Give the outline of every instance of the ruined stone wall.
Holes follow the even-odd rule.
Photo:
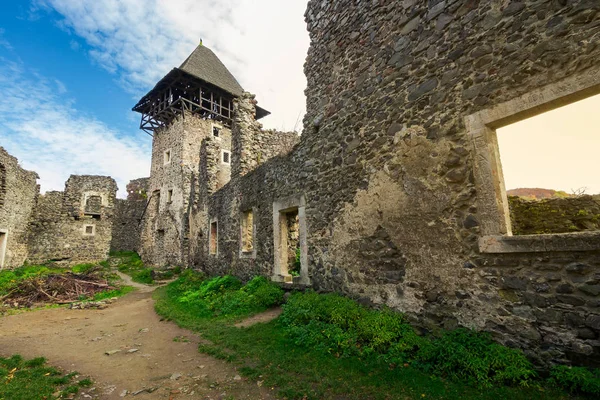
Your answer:
[[[258,165],[276,156],[288,154],[292,150],[295,145],[299,143],[300,137],[296,132],[283,132],[275,130],[261,130],[257,136],[254,139],[255,152]]]
[[[70,264],[101,261],[108,257],[112,235],[113,222],[117,187],[116,183],[111,177],[82,175],[71,175],[66,183],[64,192],[49,192],[39,197],[29,228],[29,240],[28,244],[29,252],[28,261],[32,263],[42,263],[49,260],[60,261]]]
[[[498,341],[523,348],[541,364],[572,361],[600,365],[597,276],[600,266],[600,253],[592,246],[580,252],[540,246],[528,253],[480,253],[479,244],[483,216],[478,208],[478,198],[487,187],[477,187],[473,170],[473,146],[463,118],[550,84],[564,89],[563,79],[584,74],[592,75],[600,55],[600,3],[588,0],[570,1],[394,1],[309,1],[306,16],[311,42],[305,70],[307,77],[307,112],[301,141],[288,156],[274,157],[240,178],[236,178],[208,198],[198,225],[216,218],[219,224],[219,254],[197,258],[198,266],[211,273],[234,273],[245,278],[257,273],[273,277],[274,256],[273,204],[284,198],[305,198],[309,283],[319,290],[333,290],[403,311],[426,328],[465,326],[492,331]],[[240,212],[249,208],[255,209],[257,257],[239,257]],[[198,248],[208,248],[208,236]],[[207,225],[197,227],[206,233]]]
[[[543,199],[539,200],[529,200],[514,196],[508,198],[510,207],[511,223],[513,234],[518,235],[574,232],[600,230],[600,195],[584,195],[575,197]]]
[[[127,186],[128,199],[115,199],[115,211],[110,249],[112,251],[134,251],[139,252],[140,244],[141,222],[148,205],[148,192],[149,178],[141,178],[130,181]]]
[[[39,189],[37,185],[37,173],[30,171],[26,171],[19,166],[18,160],[7,153],[4,149],[0,146],[0,268],[12,268],[21,266],[28,256],[27,241],[27,226],[31,217]]]
[[[299,141],[300,137],[296,132],[282,132],[274,130],[263,130],[261,124],[255,120],[255,107],[256,103],[254,95],[244,92],[241,97],[236,99],[234,103],[234,113],[232,137],[232,146],[234,158],[232,164],[232,176],[235,177],[243,176],[271,158],[276,156],[288,154]]]

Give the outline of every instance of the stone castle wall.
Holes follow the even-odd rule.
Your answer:
[[[130,181],[127,187],[128,199],[115,199],[115,206],[114,217],[110,249],[112,251],[134,251],[139,252],[140,246],[141,222],[148,205],[148,190],[149,178],[141,178]]]
[[[597,234],[527,238],[526,242],[500,236],[488,238],[490,226],[500,226],[483,209],[492,192],[477,163],[490,161],[474,153],[476,136],[469,132],[464,118],[480,111],[501,115],[508,107],[504,102],[516,99],[521,103],[543,101],[545,91],[557,96],[564,90],[570,100],[599,92],[598,71],[600,5],[592,1],[411,1],[312,1],[305,15],[312,42],[305,67],[308,82],[307,109],[301,141],[289,154],[271,159],[239,175],[234,172],[230,184],[200,200],[192,214],[190,230],[197,230],[197,252],[190,259],[196,266],[214,274],[233,273],[245,277],[260,274],[287,281],[278,268],[280,227],[275,224],[286,210],[298,208],[304,275],[300,280],[319,290],[342,292],[368,303],[384,304],[407,313],[422,327],[433,330],[461,325],[491,331],[500,342],[522,348],[541,365],[569,361],[600,366],[598,271],[600,267]],[[240,255],[240,213],[250,209],[254,212],[256,254],[249,256]],[[218,253],[208,254],[209,223],[218,221]],[[588,87],[579,94],[572,94],[573,83]],[[527,115],[517,109],[514,120]]]
[[[17,159],[10,155],[0,146],[0,269],[20,267],[27,258],[27,226],[32,214],[39,191],[37,184],[37,173],[30,171],[26,171],[19,166]]]
[[[38,175],[34,172],[23,170],[18,164],[17,160],[0,147],[0,261],[3,268],[15,268],[27,263],[43,263],[51,260],[62,261],[67,264],[100,261],[108,256],[113,224],[113,213],[117,188],[115,181],[111,177],[76,175],[72,175],[66,183],[64,192],[49,192],[40,196],[37,183]]]
[[[70,264],[101,261],[107,258],[109,253],[112,234],[117,186],[115,181],[111,177],[80,175],[72,175],[66,183],[64,192],[50,192],[39,196],[38,204],[29,226],[28,261],[32,263],[42,263],[49,260],[60,261]]]

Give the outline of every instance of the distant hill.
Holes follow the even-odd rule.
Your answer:
[[[563,191],[557,191],[552,189],[534,188],[518,188],[506,191],[508,196],[516,196],[528,199],[535,199],[560,198],[572,197],[573,196]]]

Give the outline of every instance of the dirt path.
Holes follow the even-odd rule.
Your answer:
[[[133,283],[141,289],[118,300],[103,310],[70,310],[65,308],[42,310],[4,317],[0,317],[0,356],[20,354],[27,358],[45,356],[50,364],[70,371],[74,370],[94,380],[95,390],[84,389],[81,398],[125,399],[268,399],[275,398],[271,389],[240,377],[233,366],[198,352],[199,337],[191,332],[177,327],[174,323],[162,321],[153,310],[152,287]],[[133,395],[143,389],[156,389],[150,393],[146,391]],[[104,353],[114,350],[121,350],[109,356]],[[177,336],[186,339],[174,341]]]

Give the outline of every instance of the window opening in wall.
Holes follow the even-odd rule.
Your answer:
[[[230,163],[230,152],[226,150],[223,150],[222,153],[222,163],[225,164],[229,165]]]
[[[218,223],[217,221],[213,221],[210,225],[209,240],[209,254],[212,255],[217,255],[218,253]]]
[[[173,191],[172,189],[171,189],[167,191],[167,197],[166,199],[168,204],[172,203]]]
[[[254,219],[252,209],[241,213],[241,249],[243,255],[247,255],[252,253],[254,249]]]
[[[218,138],[219,136],[220,138],[220,133],[221,129],[218,127],[217,126],[213,126],[212,131],[213,132],[213,136]]]
[[[0,269],[4,268],[5,264],[5,259],[7,247],[7,243],[8,235],[7,231],[1,229],[0,234]]]
[[[298,207],[280,212],[279,218],[280,226],[279,246],[281,275],[285,278],[285,281],[292,281],[294,277],[299,277],[301,272],[300,247],[300,224]]]
[[[95,226],[93,225],[85,225],[84,228],[84,235],[91,236],[95,234]]]
[[[597,111],[600,106],[600,69],[594,67],[559,81],[531,91],[513,99],[464,117],[465,125],[473,150],[473,175],[476,191],[477,210],[475,216],[469,216],[464,220],[465,228],[477,227],[480,236],[478,242],[480,253],[508,253],[562,251],[584,251],[598,249],[600,231],[589,224],[587,229],[577,220],[580,216],[588,219],[589,209],[577,208],[577,218],[551,208],[552,217],[558,215],[562,221],[550,225],[531,218],[525,224],[519,222],[517,205],[509,205],[506,189],[550,189],[555,198],[539,200],[540,192],[526,193],[524,195],[535,195],[536,199],[524,204],[530,217],[541,209],[546,213],[545,200],[560,201],[562,195],[569,204],[582,198],[580,188],[585,187],[586,199],[595,201],[598,192],[597,179],[586,179],[590,171],[599,169],[593,162],[598,156],[586,152],[588,148],[598,148],[598,130],[590,132],[589,127],[598,127]],[[514,159],[528,162],[513,169],[525,177],[533,172],[551,181],[515,181],[510,176],[511,162],[506,140],[507,130],[540,118],[544,121],[540,128],[525,127],[516,139],[519,146],[528,149],[528,153],[517,155]],[[562,170],[580,161],[584,162],[570,175],[568,180],[560,182]],[[554,153],[544,146],[558,127],[560,138],[554,142]],[[561,167],[561,173],[552,172],[552,167],[566,160]],[[546,155],[549,163],[543,164],[536,159],[540,155]],[[511,195],[524,193],[511,191]],[[582,228],[589,232],[576,232]],[[532,137],[536,134],[540,135],[536,140]],[[570,149],[566,146],[572,144],[576,145]],[[514,221],[511,225],[511,213]]]
[[[84,214],[93,216],[98,219],[101,214],[102,206],[102,197],[98,195],[91,195],[86,198]]]
[[[600,113],[600,95],[599,95],[496,129],[502,171],[510,215],[510,226],[513,235],[560,233],[600,230],[600,180],[596,177],[600,167],[600,158],[597,154],[600,149]]]
[[[164,163],[165,165],[171,162],[171,149],[164,151]]]

